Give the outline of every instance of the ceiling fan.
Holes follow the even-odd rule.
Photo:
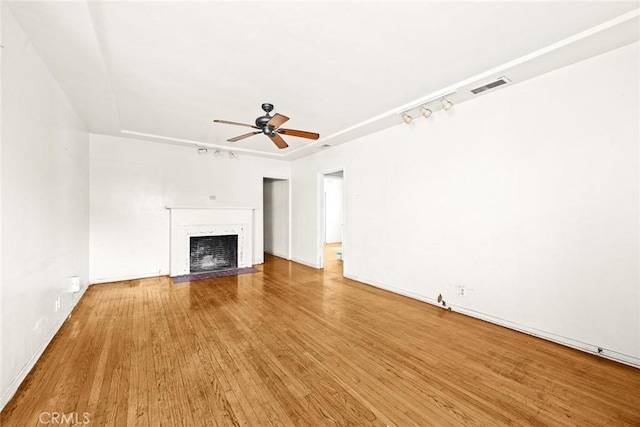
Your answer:
[[[279,134],[317,140],[320,134],[306,131],[280,128],[289,118],[278,113],[273,116],[269,114],[274,108],[273,104],[267,103],[263,103],[261,107],[265,111],[265,115],[258,117],[255,121],[255,125],[241,123],[224,120],[213,120],[217,123],[229,124],[254,128],[259,130],[232,138],[227,140],[229,142],[235,142],[260,133],[267,135],[279,149],[283,149],[289,146]]]

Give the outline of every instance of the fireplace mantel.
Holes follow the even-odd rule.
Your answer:
[[[172,277],[190,274],[189,256],[190,252],[189,242],[191,236],[224,235],[238,235],[238,268],[252,267],[253,217],[254,208],[242,207],[181,206],[166,206],[170,211],[171,234],[170,253],[170,273]]]

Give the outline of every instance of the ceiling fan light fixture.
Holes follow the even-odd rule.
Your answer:
[[[447,111],[451,109],[453,105],[446,97],[444,97],[441,99],[441,103],[444,110]]]
[[[407,124],[410,124],[412,122],[413,118],[409,115],[407,113],[403,113],[402,116],[403,121]]]
[[[424,105],[420,110],[422,115],[426,118],[429,118],[432,114],[432,110],[426,107],[428,106]]]

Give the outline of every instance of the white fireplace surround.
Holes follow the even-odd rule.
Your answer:
[[[229,235],[238,235],[238,252],[237,256],[239,268],[252,267],[253,217],[253,208],[228,208],[167,206],[171,213],[170,218],[171,237],[170,248],[170,273],[172,277],[190,274],[190,237]]]

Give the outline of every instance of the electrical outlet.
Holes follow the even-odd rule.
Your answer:
[[[58,312],[61,306],[61,301],[60,296],[58,296],[55,301],[55,312]]]
[[[80,280],[79,276],[72,276],[70,279],[70,289],[71,293],[75,293],[80,291]]]
[[[459,289],[459,295],[464,297],[464,295],[465,297],[467,293],[467,289],[464,286],[460,286]]]

